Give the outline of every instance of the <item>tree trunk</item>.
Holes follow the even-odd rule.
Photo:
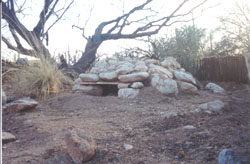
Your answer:
[[[78,73],[82,73],[86,71],[86,70],[91,66],[92,62],[93,64],[96,58],[96,54],[97,50],[101,44],[103,42],[97,42],[99,43],[93,42],[91,41],[93,40],[88,40],[87,44],[85,48],[85,50],[82,55],[81,57],[75,65],[74,63],[73,69]]]

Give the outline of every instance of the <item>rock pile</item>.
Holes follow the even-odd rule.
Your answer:
[[[199,85],[196,79],[189,73],[184,70],[176,60],[176,59],[172,57],[168,57],[161,62],[157,60],[152,59],[140,60],[135,60],[129,59],[121,61],[112,59],[104,61],[100,61],[95,64],[88,73],[80,74],[78,79],[75,80],[75,84],[73,88],[73,92],[79,92],[99,96],[103,94],[103,89],[100,85],[110,84],[111,85],[117,85],[119,90],[118,91],[118,97],[125,98],[132,98],[136,97],[139,93],[141,88],[149,84],[161,93],[165,95],[177,95],[180,93],[185,93],[196,94],[198,90]]]

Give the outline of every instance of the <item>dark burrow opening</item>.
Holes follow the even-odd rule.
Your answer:
[[[102,89],[103,87],[103,92],[102,96],[118,96],[118,86],[116,85],[108,85],[104,84],[106,85],[101,85]]]

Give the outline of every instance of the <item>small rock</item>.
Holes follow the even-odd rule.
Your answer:
[[[129,150],[133,149],[133,146],[129,144],[124,144],[123,146],[126,151]]]
[[[195,130],[197,128],[192,125],[187,125],[182,128],[185,130]]]
[[[16,137],[10,133],[6,132],[2,132],[2,142],[4,143],[8,143],[16,140]]]
[[[86,134],[86,132],[80,129],[73,129],[65,135],[65,141],[67,146],[67,150],[69,154],[73,160],[76,164],[81,164],[84,162],[88,161],[94,157],[96,150],[96,146],[94,141],[91,137]]]
[[[202,111],[209,113],[216,112],[214,113],[218,113],[222,112],[223,107],[224,109],[225,104],[220,100],[214,100],[216,101],[212,101],[207,103],[200,104],[198,109],[196,109],[197,112]]]
[[[241,155],[240,154],[229,149],[224,149],[219,153],[218,160],[218,164],[249,164],[250,162],[250,157],[245,156]]]
[[[126,88],[128,88],[130,84],[131,83],[119,83],[118,86],[119,89]]]
[[[167,119],[171,118],[172,117],[176,117],[178,114],[176,112],[170,111],[171,112],[163,113],[163,117]]]
[[[224,95],[225,94],[225,90],[221,87],[218,85],[214,83],[208,83],[205,87],[205,89],[211,90],[213,93]]]
[[[22,111],[31,110],[35,108],[38,104],[38,102],[32,99],[28,98],[22,98],[24,99],[20,99],[15,101],[11,103],[9,103],[3,106],[3,109],[6,110],[21,112]]]
[[[140,90],[141,89],[126,88],[122,88],[124,89],[119,89],[118,93],[118,97],[121,98],[134,98],[139,94]]]
[[[24,120],[24,125],[29,126],[29,127],[32,126],[32,121],[30,120],[26,120],[25,122]]]
[[[143,83],[139,82],[134,82],[131,86],[131,88],[138,89],[140,89],[144,87]]]
[[[2,103],[3,105],[6,104],[7,100],[7,97],[4,91],[2,91]]]

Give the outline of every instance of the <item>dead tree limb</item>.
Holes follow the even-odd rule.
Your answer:
[[[26,28],[24,24],[19,20],[16,14],[21,12],[24,8],[26,0],[23,4],[22,3],[19,7],[14,0],[8,0],[5,2],[1,1],[2,7],[2,17],[8,24],[9,29],[15,42],[16,46],[10,43],[10,41],[5,37],[3,37],[3,41],[8,47],[9,48],[25,55],[38,57],[43,56],[47,58],[50,58],[50,53],[48,49],[46,47],[43,42],[44,37],[48,37],[48,32],[62,17],[65,13],[70,7],[74,1],[75,0],[71,0],[71,1],[67,7],[63,9],[54,23],[47,29],[45,29],[45,25],[52,15],[56,13],[55,9],[58,4],[59,0],[44,0],[44,5],[42,10],[40,13],[39,19],[35,27],[31,31]],[[19,37],[20,37],[32,48],[30,49],[24,48],[21,43]],[[15,8],[18,7],[17,9]]]
[[[84,52],[79,60],[74,66],[75,71],[79,73],[84,72],[89,68],[96,58],[96,54],[97,50],[103,41],[109,40],[126,39],[132,39],[141,37],[154,35],[158,33],[163,27],[170,26],[174,23],[182,22],[183,20],[178,19],[193,13],[191,12],[203,5],[207,0],[202,0],[197,4],[193,6],[185,13],[180,14],[180,9],[191,0],[183,0],[176,9],[173,10],[168,16],[157,18],[154,17],[148,20],[152,15],[145,15],[141,18],[136,21],[130,19],[135,15],[133,14],[138,13],[141,11],[149,11],[150,14],[151,9],[148,5],[154,1],[152,0],[146,0],[145,2],[133,8],[126,13],[112,20],[100,23],[96,29],[94,34],[89,37],[84,37],[88,40],[85,48],[85,52]],[[125,32],[127,27],[132,24],[136,24],[137,23],[141,25],[135,28],[133,32],[129,33]],[[108,28],[110,29],[105,29]]]

